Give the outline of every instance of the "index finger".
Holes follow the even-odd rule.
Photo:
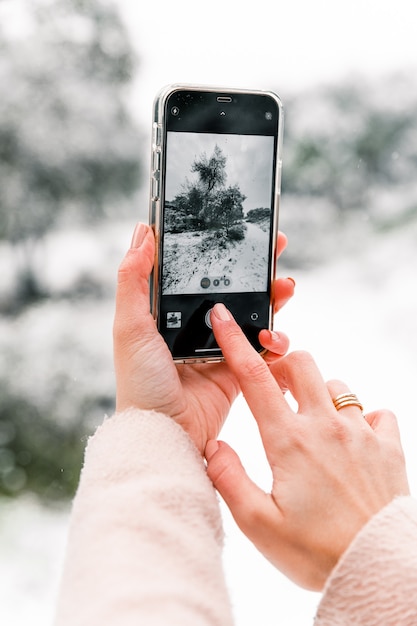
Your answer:
[[[257,422],[262,438],[282,427],[289,421],[293,414],[269,368],[261,356],[255,351],[230,313],[223,304],[218,303],[213,307],[211,318],[214,334],[229,367],[238,380],[240,387]]]

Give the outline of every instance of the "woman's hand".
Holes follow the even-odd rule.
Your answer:
[[[203,455],[207,440],[217,437],[233,401],[240,390],[238,381],[226,363],[175,366],[165,341],[158,332],[150,310],[149,279],[154,259],[154,238],[152,230],[144,224],[139,224],[134,233],[132,244],[119,269],[114,328],[114,354],[116,377],[116,410],[120,411],[132,407],[156,410],[174,418],[189,434]],[[289,349],[287,336],[264,330],[261,334],[262,344],[269,350],[268,359],[272,362]],[[280,279],[275,286],[277,294],[276,309],[280,308],[293,295],[294,283],[291,279]],[[286,247],[286,237],[280,233],[278,240],[278,254]]]
[[[331,399],[349,390],[341,381],[324,382],[318,369],[310,355],[302,352],[289,354],[268,367],[249,344],[225,307],[217,304],[212,315],[213,330],[230,369],[235,375],[258,425],[272,474],[272,493],[265,493],[251,481],[245,472],[236,453],[226,443],[210,441],[206,448],[209,476],[229,507],[242,531],[274,565],[300,585],[311,589],[320,590],[331,571],[356,534],[368,520],[395,497],[409,493],[402,449],[395,416],[386,409],[369,413],[364,418],[359,407],[349,406],[336,410]],[[288,389],[298,403],[298,411],[294,413],[284,397],[282,389]]]

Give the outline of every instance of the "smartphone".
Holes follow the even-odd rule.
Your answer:
[[[273,310],[272,283],[275,275],[277,226],[282,161],[283,109],[280,98],[271,92],[184,85],[169,85],[158,94],[154,103],[151,166],[150,222],[156,234],[156,256],[151,282],[151,308],[159,329],[176,361],[186,363],[222,360],[222,354],[212,332],[210,313],[215,303],[222,302],[231,312],[253,346],[261,353],[263,349],[258,340],[259,330],[272,327]]]

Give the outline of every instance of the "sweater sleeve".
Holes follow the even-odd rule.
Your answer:
[[[219,506],[213,487],[206,474],[203,460],[186,433],[171,419],[158,413],[131,409],[107,419],[90,440],[86,449],[85,460],[71,516],[67,549],[54,626],[140,626],[231,626],[232,618],[221,562],[222,530]]]
[[[396,499],[371,519],[368,523],[358,534],[335,568],[326,584],[323,597],[318,610],[315,626],[416,626],[417,619],[417,502],[410,497],[401,497]]]

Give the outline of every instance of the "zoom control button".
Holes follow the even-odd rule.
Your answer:
[[[210,277],[206,276],[201,279],[200,284],[201,288],[208,289],[212,285],[213,287],[217,287],[221,288],[230,287],[232,283],[231,278],[227,276],[222,276]]]

